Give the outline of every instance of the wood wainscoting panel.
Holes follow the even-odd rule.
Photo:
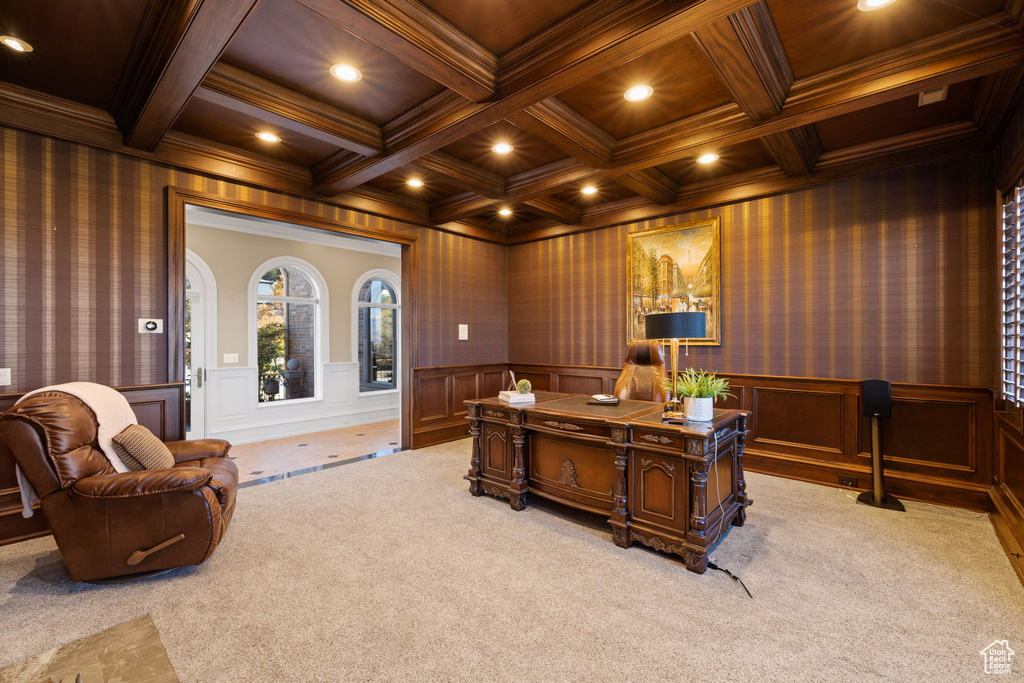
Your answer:
[[[755,386],[753,390],[753,401],[752,440],[755,448],[765,448],[769,450],[779,446],[812,451],[823,451],[838,454],[845,454],[844,429],[846,417],[844,394],[818,391],[772,388],[765,386]]]
[[[180,383],[120,387],[118,391],[126,397],[134,412],[139,423],[147,428],[164,441],[184,439],[184,385]],[[43,513],[38,508],[34,517],[22,518],[20,495],[14,473],[15,458],[4,443],[0,440],[0,546],[48,534],[49,530]],[[0,394],[0,413],[9,409],[25,394],[21,393]]]
[[[977,427],[976,404],[972,402],[951,402],[899,399],[892,400],[892,419],[881,419],[882,452],[888,468],[912,470],[914,466],[971,472],[977,471],[977,457],[975,440]],[[860,442],[860,454],[870,458],[870,418],[865,417],[861,419]]]
[[[856,490],[867,490],[871,484],[870,456],[865,429],[868,421],[861,417],[859,381],[849,380],[780,377],[718,373],[730,379],[733,397],[717,403],[715,407],[751,410],[754,414],[744,463],[747,470],[839,487],[839,476],[857,478]],[[894,418],[883,421],[885,459],[887,491],[901,498],[987,511],[992,505],[989,494],[994,472],[995,450],[992,432],[993,394],[989,388],[893,383]],[[621,368],[510,363],[508,369],[533,381],[536,389],[572,386],[582,377],[602,377],[606,393],[611,392]],[[1010,450],[1006,458],[1022,458],[1009,485],[1024,494],[1024,454]],[[542,377],[551,384],[540,384]]]
[[[416,423],[422,423],[445,419],[451,416],[450,388],[452,375],[415,378],[415,407]]]
[[[591,395],[604,393],[604,381],[601,376],[593,375],[571,374],[559,374],[557,377],[557,391],[562,393],[579,394],[586,394]]]
[[[420,448],[462,438],[468,436],[467,409],[463,401],[495,395],[504,388],[507,367],[506,363],[494,364],[413,368],[413,407],[412,448]]]
[[[457,373],[452,375],[452,382],[453,398],[451,415],[459,417],[465,417],[468,411],[464,401],[475,399],[481,397],[481,387],[483,380],[480,372],[469,372],[467,373]]]
[[[1008,412],[996,413],[995,430],[997,461],[997,481],[990,491],[993,507],[991,518],[995,530],[1006,553],[1020,580],[1024,583],[1024,434],[1021,429],[1021,409],[1012,407]]]

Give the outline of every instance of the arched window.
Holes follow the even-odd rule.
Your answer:
[[[398,280],[371,272],[362,282],[356,297],[357,318],[356,343],[360,377],[360,392],[366,392],[398,389],[398,348],[399,294],[397,286],[389,280]]]
[[[260,276],[256,284],[256,361],[258,372],[257,393],[259,403],[312,397],[316,395],[316,372],[318,357],[319,296],[313,278],[302,268],[288,263],[268,268]]]

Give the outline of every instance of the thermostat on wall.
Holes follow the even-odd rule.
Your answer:
[[[163,319],[138,319],[138,333],[163,333]]]

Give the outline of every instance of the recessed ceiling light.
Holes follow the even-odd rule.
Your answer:
[[[649,98],[653,93],[653,88],[648,85],[637,85],[628,89],[624,94],[624,98],[630,101],[639,101]]]
[[[500,142],[491,147],[492,151],[498,154],[506,154],[510,152],[514,149],[511,144],[504,142]]]
[[[709,164],[714,162],[719,159],[719,155],[712,153],[706,153],[697,158],[697,162],[703,164]]]
[[[338,64],[335,64],[330,67],[330,73],[337,79],[347,82],[356,82],[362,79],[362,73],[356,68],[347,64]]]
[[[424,184],[422,180],[417,178],[410,178],[407,182],[408,185],[412,187],[422,187]]]
[[[280,142],[281,138],[273,133],[267,132],[260,132],[255,135],[260,139],[267,142]]]
[[[858,0],[857,7],[859,10],[867,12],[876,10],[894,3],[897,0]]]
[[[504,216],[508,216],[512,215],[512,211],[507,208],[503,208],[498,211],[499,215]]]
[[[12,49],[19,52],[32,52],[33,50],[32,46],[26,42],[12,36],[5,36],[0,36],[0,42]]]
[[[594,195],[597,191],[597,187],[589,185],[582,188],[581,193],[587,195]]]

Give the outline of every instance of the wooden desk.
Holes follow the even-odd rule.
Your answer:
[[[623,400],[617,405],[588,405],[589,396],[537,392],[537,403],[526,406],[512,406],[495,398],[466,401],[473,444],[471,466],[466,476],[473,496],[487,494],[508,499],[513,510],[525,509],[529,492],[570,506],[608,516],[615,544],[628,548],[636,540],[660,551],[681,555],[690,571],[705,572],[709,552],[733,525],[742,527],[750,501],[746,495],[742,464],[749,412],[716,409],[713,422],[670,425],[661,423],[662,404]]]

